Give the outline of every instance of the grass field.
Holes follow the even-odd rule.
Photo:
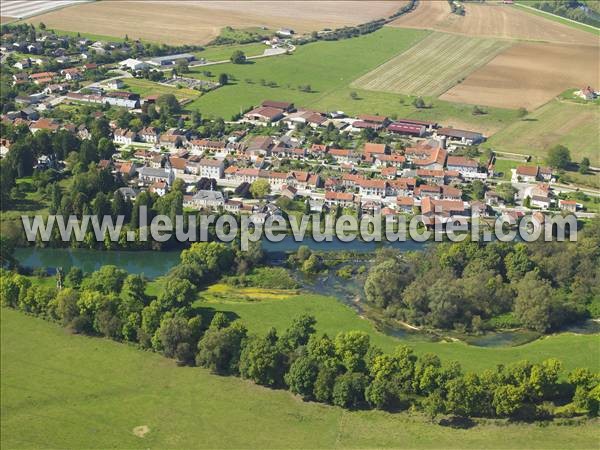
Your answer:
[[[319,42],[297,47],[293,55],[261,59],[240,65],[225,64],[209,69],[216,74],[223,72],[233,75],[236,79],[232,84],[202,97],[190,104],[188,108],[197,108],[206,116],[220,116],[227,118],[250,106],[258,104],[265,99],[273,99],[291,101],[301,106],[307,106],[342,86],[346,86],[355,79],[409,48],[429,33],[425,31],[386,28],[377,32],[357,38],[331,42]],[[298,85],[311,85],[311,93],[299,90]],[[197,68],[192,74],[203,79],[202,68]],[[267,87],[268,82],[276,83],[275,87]],[[261,84],[262,79],[266,85]]]
[[[179,101],[186,99],[192,100],[200,96],[200,92],[192,89],[167,86],[145,79],[125,78],[121,80],[124,81],[125,85],[122,89],[138,94],[142,97],[154,94],[174,94]]]
[[[569,148],[573,160],[579,162],[585,156],[590,157],[591,165],[596,167],[600,165],[600,105],[585,105],[568,101],[553,100],[527,116],[525,120],[516,121],[489,139],[483,146],[501,151],[507,151],[532,155],[541,159],[545,158],[548,148],[557,144],[562,144]]]
[[[121,42],[125,42],[125,35],[118,36],[90,33],[83,31],[72,31],[57,29],[52,29],[52,31],[58,35],[67,36],[80,37],[89,39],[93,41]],[[37,26],[39,23],[32,23]]]
[[[2,341],[1,390],[1,444],[3,448],[278,448],[466,448],[588,449],[597,448],[597,424],[591,423],[572,427],[549,424],[545,427],[523,424],[482,424],[468,430],[454,429],[431,424],[419,416],[371,411],[348,411],[320,404],[302,402],[287,392],[266,389],[236,378],[213,376],[203,369],[177,367],[172,360],[125,345],[102,339],[69,335],[59,326],[3,308],[1,318]]]
[[[475,69],[484,65],[499,53],[511,45],[509,41],[473,38],[443,33],[433,33],[405,52],[400,54],[353,82],[350,86],[363,89],[426,96],[436,96],[440,95],[462,80]]]
[[[371,322],[359,317],[355,311],[344,305],[334,298],[307,294],[293,295],[286,299],[276,298],[265,299],[261,301],[231,301],[227,299],[220,301],[212,296],[207,300],[200,299],[195,305],[208,311],[225,311],[232,317],[240,317],[247,325],[251,331],[266,332],[271,326],[280,329],[286,328],[292,318],[305,313],[314,315],[317,319],[317,327],[320,332],[325,332],[332,336],[343,330],[361,330],[370,334],[374,343],[389,352],[401,342],[414,348],[418,353],[432,352],[438,354],[444,361],[457,360],[467,370],[481,370],[520,359],[539,361],[549,357],[556,357],[562,360],[567,368],[582,366],[592,368],[596,370],[600,369],[600,335],[582,335],[562,334],[558,336],[550,336],[522,346],[487,348],[472,346],[459,342],[432,342],[419,335],[413,335],[401,340],[376,331]],[[596,358],[589,357],[596,354]]]
[[[268,47],[262,43],[250,43],[252,44],[235,45],[211,46],[202,51],[194,52],[195,55],[200,58],[204,58],[209,61],[217,61],[228,60],[234,51],[239,50],[243,51],[246,56],[255,56],[262,55]],[[207,70],[216,70],[217,68],[206,67]]]

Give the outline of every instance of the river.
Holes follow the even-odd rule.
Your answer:
[[[54,248],[42,248],[29,247],[15,249],[15,256],[22,266],[33,269],[44,268],[51,270],[61,266],[66,272],[72,267],[78,267],[85,272],[91,272],[105,265],[113,265],[125,269],[128,273],[142,274],[150,278],[155,278],[166,273],[179,262],[180,251],[102,251],[86,249]],[[263,248],[270,259],[277,260],[286,252],[293,252],[301,245],[306,245],[313,250],[322,251],[338,251],[371,252],[382,246],[398,248],[402,251],[415,251],[422,250],[429,244],[413,242],[387,244],[359,241],[345,243],[337,240],[320,243],[313,241],[296,242],[289,236],[279,243],[263,241]],[[340,279],[333,270],[327,274],[308,279],[299,280],[306,289],[325,295],[331,295],[356,310],[359,315],[363,313],[360,300],[362,296],[362,282],[357,277],[350,280]],[[540,336],[524,331],[498,331],[479,336],[473,336],[461,339],[472,345],[487,347],[504,347],[518,345],[534,340]],[[426,333],[416,332],[372,318],[376,328],[385,333],[406,340],[432,341],[440,338]],[[576,326],[567,327],[564,331],[580,334],[599,333],[600,324],[591,320]]]
[[[164,274],[179,262],[180,251],[126,251],[122,250],[102,251],[86,249],[25,247],[16,249],[15,256],[21,265],[33,269],[45,268],[51,270],[61,266],[65,272],[72,267],[77,267],[86,272],[92,272],[104,265],[115,265],[131,273],[143,274],[151,279]],[[262,245],[264,250],[270,257],[275,258],[279,255],[297,250],[303,244],[316,251],[338,251],[371,252],[382,246],[397,248],[403,251],[415,251],[424,249],[428,243],[411,242],[385,243],[367,242],[358,240],[346,243],[335,238],[330,242],[318,242],[311,240],[295,241],[292,236],[287,236],[280,242],[272,242],[263,240]]]

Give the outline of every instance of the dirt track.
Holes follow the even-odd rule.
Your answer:
[[[531,40],[573,44],[599,45],[599,40],[597,36],[535,15],[509,5],[493,4],[482,5],[469,3],[465,4],[466,16],[451,14],[447,1],[421,1],[415,11],[396,20],[390,26],[431,29],[473,36]]]
[[[597,47],[593,47],[535,43],[522,43],[514,46],[499,55],[483,67],[475,71],[461,83],[442,95],[440,99],[458,102],[510,108],[526,107],[529,111],[538,107],[569,88],[600,85],[600,59]]]
[[[221,28],[227,26],[238,28],[261,26],[273,28],[286,27],[303,32],[356,24],[373,19],[389,16],[405,4],[406,0],[388,1],[321,1],[317,2],[297,1],[208,1],[204,2],[171,0],[159,2],[137,1],[108,1],[88,3],[37,16],[31,19],[32,23],[44,22],[50,28],[122,37],[127,33],[130,38],[140,38],[151,41],[174,44],[192,43],[199,44],[206,43],[218,35]]]

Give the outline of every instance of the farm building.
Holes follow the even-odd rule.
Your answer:
[[[123,68],[127,68],[131,70],[142,70],[148,67],[150,65],[147,63],[136,59],[130,58],[125,60],[124,60],[119,63],[119,67]]]
[[[431,131],[439,126],[437,122],[427,121],[412,119],[407,119],[401,118],[403,119],[398,119],[394,122],[397,123],[412,125],[424,126],[425,127],[427,131]]]
[[[243,115],[247,120],[262,123],[270,123],[275,122],[283,118],[283,110],[277,108],[269,107],[263,107],[261,106],[250,111]]]
[[[147,60],[147,63],[156,66],[163,66],[174,65],[177,61],[184,60],[188,62],[195,60],[195,55],[188,53],[184,53],[180,54],[170,55],[152,58]]]
[[[477,145],[485,140],[484,136],[480,133],[457,129],[451,128],[441,128],[436,131],[437,136],[445,137],[450,141],[460,145]]]
[[[425,126],[398,122],[395,122],[388,125],[387,130],[393,133],[399,134],[416,136],[421,137],[425,135],[426,131]]]
[[[291,112],[295,109],[293,103],[276,101],[268,100],[266,100],[262,102],[261,106],[263,107],[267,107],[279,109],[283,110],[287,112]]]

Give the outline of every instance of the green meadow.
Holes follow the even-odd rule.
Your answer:
[[[247,56],[255,56],[262,55],[268,47],[262,43],[252,43],[248,44],[237,44],[213,46],[206,47],[205,49],[194,53],[198,58],[204,58],[208,61],[213,62],[218,61],[229,60],[234,51],[239,50],[243,52]],[[209,67],[204,70],[218,71],[218,67]]]
[[[274,99],[291,101],[303,106],[309,106],[341,86],[346,86],[356,78],[404,51],[429,34],[427,31],[385,28],[375,33],[351,39],[329,42],[317,42],[297,47],[293,54],[250,61],[245,64],[225,64],[207,68],[216,74],[227,73],[234,77],[232,84],[200,98],[187,106],[191,109],[198,109],[206,116],[221,116],[227,118],[266,99]],[[195,68],[191,75],[203,78],[203,68]],[[298,87],[310,85],[310,92],[304,92]]]
[[[573,160],[579,162],[584,157],[589,157],[592,166],[598,166],[600,162],[600,154],[598,150],[600,143],[600,106],[596,104],[584,104],[568,100],[559,100],[555,99],[542,106],[528,115],[523,119],[514,122],[490,138],[483,146],[500,151],[506,151],[531,155],[543,161],[549,148],[558,144],[564,145],[569,148]]]
[[[407,413],[392,414],[378,411],[345,411],[339,408],[320,404],[303,402],[286,391],[266,389],[237,378],[216,376],[203,369],[176,366],[175,362],[158,355],[104,339],[70,335],[61,327],[13,310],[3,309],[1,319],[2,356],[1,373],[2,404],[1,411],[1,444],[3,448],[86,448],[91,449],[128,448],[411,448],[580,449],[597,448],[597,421],[572,426],[513,424],[502,421],[481,423],[467,430],[434,425],[421,416]],[[585,353],[583,359],[592,360],[590,350],[571,341],[573,351]]]
[[[359,330],[368,333],[371,337],[372,342],[386,351],[392,351],[397,345],[404,344],[410,346],[419,354],[429,352],[437,354],[445,361],[455,360],[459,362],[465,370],[478,371],[523,359],[538,362],[551,357],[559,358],[567,371],[577,367],[588,367],[593,370],[600,370],[600,335],[579,335],[568,333],[548,336],[524,345],[512,347],[478,347],[458,341],[433,341],[419,334],[410,334],[401,339],[383,333],[377,330],[371,321],[358,315],[356,311],[332,297],[294,291],[268,290],[251,288],[237,289],[218,283],[199,293],[199,297],[194,305],[203,316],[210,317],[217,311],[224,312],[231,318],[240,318],[251,332],[266,333],[269,328],[274,327],[279,330],[285,329],[293,318],[303,314],[310,314],[317,318],[317,331],[333,336],[342,331]],[[161,290],[159,279],[148,285],[148,295],[158,295]]]
[[[124,78],[123,80],[125,84],[124,89],[144,97],[151,95],[173,94],[178,100],[189,99],[193,99],[200,96],[200,92],[193,89],[185,88],[178,88],[175,86],[167,86],[146,79]]]

